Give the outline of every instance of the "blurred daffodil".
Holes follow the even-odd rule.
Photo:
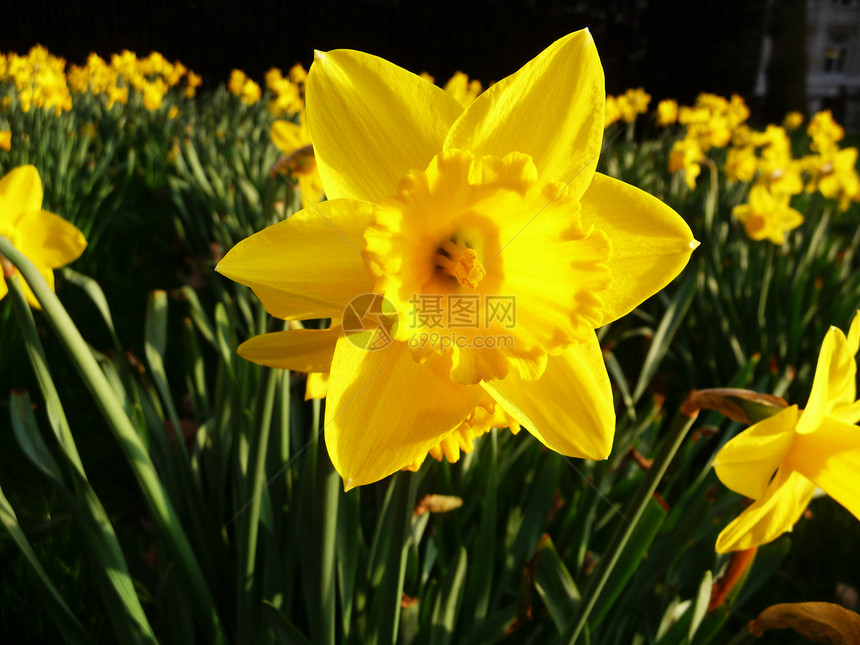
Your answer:
[[[37,170],[34,166],[28,165],[13,169],[0,180],[0,236],[4,237],[33,263],[50,286],[54,288],[53,269],[61,267],[78,258],[86,246],[83,234],[70,222],[41,208],[43,195],[41,181]],[[35,308],[41,307],[26,282],[22,286],[28,302]],[[0,281],[0,299],[6,296],[7,290],[6,281]],[[3,261],[4,274],[12,275],[14,267]]]
[[[675,173],[680,171],[684,171],[684,179],[689,189],[691,190],[695,189],[697,178],[701,172],[701,162],[705,161],[705,156],[700,146],[696,140],[692,138],[684,138],[674,143],[670,154],[669,165],[669,171]]]
[[[657,108],[657,124],[663,126],[667,126],[676,123],[678,119],[678,103],[672,99],[664,99],[659,102]]]
[[[846,336],[841,330],[831,326],[823,342],[809,400],[805,411],[792,406],[754,425],[727,443],[717,455],[714,464],[717,475],[727,487],[756,501],[720,532],[716,548],[719,553],[751,548],[771,541],[792,528],[807,507],[818,486],[860,520],[860,490],[857,486],[857,475],[860,471],[860,404],[856,399],[856,356],[860,342],[860,311]]]
[[[786,233],[798,227],[803,221],[802,214],[789,206],[790,196],[786,194],[773,194],[765,186],[757,185],[751,189],[748,203],[734,207],[732,213],[737,219],[743,223],[748,236],[755,241],[766,239],[778,245],[784,244],[786,237]]]
[[[458,101],[463,107],[467,107],[475,100],[482,90],[482,86],[479,80],[474,79],[470,81],[468,77],[465,73],[458,71],[448,80],[443,89]]]
[[[252,288],[272,315],[286,319],[342,318],[342,324],[323,330],[291,330],[256,337],[240,346],[240,355],[264,364],[310,372],[329,372],[325,427],[327,450],[348,488],[375,481],[422,459],[460,428],[488,401],[500,411],[558,453],[603,460],[611,450],[615,419],[612,394],[595,328],[624,315],[667,284],[684,268],[696,244],[685,221],[660,201],[634,187],[595,172],[603,134],[605,88],[602,70],[590,32],[580,31],[560,39],[517,72],[486,89],[467,109],[442,89],[382,59],[347,49],[318,54],[307,79],[307,116],[327,200],[238,243],[217,266],[221,273]],[[372,346],[360,346],[345,329],[391,319]],[[474,327],[455,326],[459,303],[470,297],[484,312]],[[502,298],[515,309],[513,317],[488,319],[486,304]],[[419,315],[421,299],[441,307],[438,318]]]
[[[303,205],[307,206],[321,201],[324,197],[322,184],[316,162],[304,111],[299,113],[299,123],[283,120],[278,120],[273,123],[271,129],[271,139],[283,156],[276,166],[278,170],[284,170],[296,178]]]
[[[802,112],[797,111],[793,111],[786,114],[783,122],[783,126],[787,129],[794,130],[798,128],[802,125],[804,120],[804,116]]]

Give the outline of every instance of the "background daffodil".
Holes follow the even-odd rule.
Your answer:
[[[595,172],[603,131],[605,89],[602,69],[590,33],[582,30],[558,40],[520,70],[490,87],[466,108],[440,88],[380,58],[347,49],[318,54],[306,81],[307,116],[327,200],[241,242],[217,266],[221,273],[253,288],[271,314],[284,319],[339,318],[352,298],[365,293],[383,294],[401,319],[391,343],[373,352],[357,347],[340,329],[287,331],[258,337],[240,347],[240,354],[264,364],[308,371],[330,371],[326,413],[326,441],[332,462],[349,487],[372,482],[418,461],[470,418],[488,394],[500,409],[550,448],[568,456],[604,459],[611,449],[615,418],[610,384],[594,329],[627,313],[674,278],[686,264],[696,243],[684,221],[671,208],[636,188]],[[450,320],[452,297],[513,297],[517,323],[464,330],[445,324],[434,332],[441,335],[463,334],[463,345],[411,342],[432,329],[414,316],[416,297],[441,297],[443,320]],[[497,340],[509,336],[514,342],[477,345],[476,338]]]
[[[0,235],[6,238],[31,261],[35,264],[41,274],[53,290],[54,286],[53,269],[61,267],[77,259],[86,247],[86,241],[81,231],[68,221],[52,213],[42,210],[43,189],[37,169],[32,164],[13,169],[0,180]],[[28,303],[35,308],[42,308],[26,283],[21,283]],[[8,293],[5,281],[0,281],[0,300]],[[4,263],[4,273],[11,273],[13,267]]]
[[[717,552],[725,552],[747,549],[771,541],[792,528],[808,505],[818,486],[860,519],[860,492],[857,487],[857,475],[860,469],[860,401],[856,400],[856,355],[860,346],[860,312],[858,312],[846,337],[839,328],[831,327],[823,342],[807,407],[801,411],[794,405],[754,425],[727,443],[717,455],[714,464],[717,475],[727,487],[756,501],[722,531],[717,540]]]

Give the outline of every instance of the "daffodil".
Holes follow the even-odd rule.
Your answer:
[[[343,323],[324,330],[297,329],[254,337],[239,348],[240,355],[263,364],[309,372],[329,372],[325,428],[327,451],[348,488],[376,481],[423,458],[489,400],[550,448],[565,455],[602,460],[611,452],[615,418],[611,389],[595,329],[626,314],[673,279],[687,263],[695,243],[687,225],[674,211],[643,191],[595,172],[603,131],[605,89],[602,70],[590,32],[580,31],[558,40],[519,71],[486,89],[467,109],[439,87],[380,58],[347,49],[318,54],[306,80],[307,117],[327,200],[238,243],[217,266],[221,273],[252,288],[272,315],[288,320],[342,318]],[[364,303],[358,318],[381,327],[370,345],[360,345],[349,331],[357,297]],[[477,303],[479,317],[463,328],[462,303]]]
[[[0,236],[4,237],[33,263],[50,286],[54,288],[53,269],[64,266],[79,257],[87,245],[83,235],[71,222],[41,209],[43,193],[39,174],[34,166],[27,165],[13,169],[0,180]],[[22,286],[29,304],[36,308],[40,308],[38,301],[25,282]],[[11,274],[14,268],[0,257],[6,275]],[[7,290],[5,281],[0,281],[0,299],[6,296]]]
[[[860,520],[860,490],[857,485],[857,476],[860,471],[860,403],[856,399],[856,355],[860,346],[860,311],[846,336],[841,330],[831,326],[823,342],[807,407],[803,411],[794,405],[754,425],[727,443],[716,457],[714,464],[717,475],[727,487],[756,501],[721,532],[716,546],[718,553],[746,549],[772,541],[792,528],[807,507],[818,486]]]
[[[282,160],[278,163],[278,167],[287,170],[297,181],[303,205],[315,204],[323,199],[323,189],[315,158],[312,144],[304,111],[299,113],[299,123],[283,120],[278,120],[273,123],[271,129],[271,138],[273,142],[283,155]]]
[[[664,99],[659,102],[657,108],[657,124],[663,126],[667,126],[675,123],[678,119],[678,103],[672,99]]]
[[[704,154],[699,144],[695,138],[684,137],[686,138],[679,140],[674,143],[670,154],[669,165],[669,171],[675,173],[680,171],[684,171],[684,179],[689,189],[692,190],[696,188],[696,180],[701,172],[701,167],[700,163],[706,160]]]
[[[443,89],[456,99],[463,107],[468,107],[482,91],[482,86],[479,80],[474,79],[470,81],[467,75],[461,71],[457,71],[448,81],[445,85]]]
[[[847,210],[851,202],[860,196],[860,177],[857,172],[856,167],[858,152],[856,148],[847,148],[840,150],[834,146],[834,150],[826,155],[822,155],[822,161],[818,168],[819,169],[817,188],[826,197],[839,200],[839,207],[841,211]]]
[[[792,111],[787,113],[784,119],[783,123],[783,127],[789,130],[795,130],[802,125],[804,120],[804,116],[802,112],[796,111]]]
[[[804,222],[802,214],[789,206],[790,196],[786,194],[774,194],[762,185],[756,185],[751,189],[748,203],[734,207],[732,212],[733,216],[743,223],[748,236],[755,241],[766,239],[779,246],[785,242],[786,234]]]

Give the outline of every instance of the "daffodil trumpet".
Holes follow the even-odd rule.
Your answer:
[[[625,315],[672,280],[684,268],[696,243],[684,220],[668,206],[637,188],[595,172],[603,135],[605,93],[603,72],[591,34],[586,29],[561,38],[515,73],[488,88],[467,107],[422,78],[373,55],[347,50],[318,52],[306,82],[307,120],[326,200],[240,242],[218,263],[218,272],[253,289],[271,315],[287,320],[331,318],[342,322],[324,330],[292,330],[258,336],[241,345],[238,353],[262,364],[309,372],[329,372],[325,426],[328,453],[348,488],[376,481],[425,457],[483,407],[481,418],[509,418],[559,454],[603,460],[611,450],[615,421],[612,392],[595,329]]]

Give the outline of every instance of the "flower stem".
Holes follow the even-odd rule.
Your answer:
[[[631,502],[622,516],[622,522],[614,534],[611,542],[592,575],[585,590],[583,603],[571,624],[572,628],[568,630],[565,640],[570,645],[574,645],[585,626],[589,616],[624,548],[632,534],[639,519],[667,469],[670,462],[680,446],[695,418],[678,413],[658,454]]]

